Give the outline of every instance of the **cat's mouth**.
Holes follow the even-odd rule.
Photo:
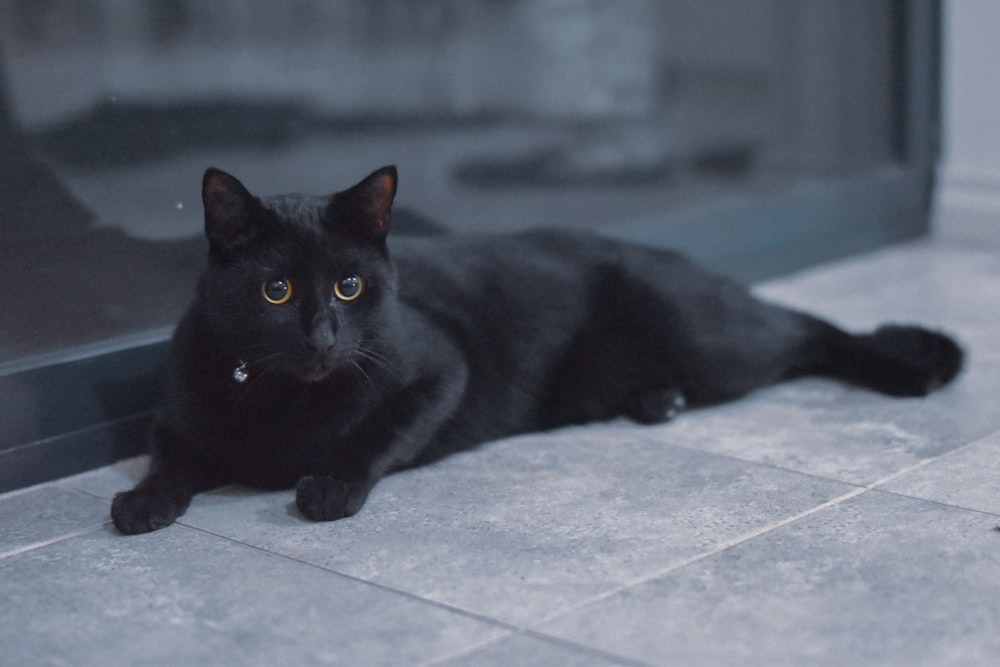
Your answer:
[[[329,377],[332,372],[334,367],[333,363],[323,358],[313,362],[300,372],[299,376],[304,382],[311,383],[319,382]]]

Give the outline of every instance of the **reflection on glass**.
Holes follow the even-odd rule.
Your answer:
[[[670,220],[670,213],[742,193],[770,193],[815,179],[845,176],[893,162],[896,73],[893,3],[639,0],[606,2],[456,0],[228,1],[0,0],[0,195],[4,209],[3,281],[12,286],[1,305],[0,362],[169,328],[188,301],[203,253],[199,188],[202,170],[213,164],[237,175],[253,192],[325,192],[347,186],[382,164],[398,164],[401,176],[400,202],[457,230],[504,229],[541,225],[572,225],[607,230],[638,220]]]

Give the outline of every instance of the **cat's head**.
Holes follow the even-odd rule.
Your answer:
[[[210,333],[219,352],[231,355],[234,368],[242,362],[251,380],[277,375],[307,382],[320,382],[334,373],[381,363],[380,334],[392,316],[395,289],[394,272],[385,247],[397,181],[395,167],[384,167],[349,189],[327,196],[286,195],[260,198],[251,194],[236,178],[218,169],[207,169],[202,183],[206,234],[210,244],[209,263],[200,289]]]

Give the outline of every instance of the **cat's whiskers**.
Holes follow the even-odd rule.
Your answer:
[[[353,367],[373,390],[378,388],[374,381],[369,375],[358,361],[352,357],[350,360],[350,362]]]
[[[388,358],[384,355],[368,348],[359,347],[353,351],[354,354],[372,362],[376,366],[383,369],[390,369],[388,362]]]
[[[285,355],[280,349],[272,352],[258,356],[250,357],[243,357],[250,360],[246,363],[251,366],[254,371],[251,379],[265,379],[279,371],[279,364],[275,363]],[[268,348],[273,346],[263,344],[254,347],[264,348]]]
[[[371,349],[359,347],[351,351],[349,358],[350,363],[373,389],[377,389],[378,385],[364,367],[363,362],[367,362],[377,369],[388,371],[394,375],[397,375],[388,362],[388,358],[384,355]]]
[[[368,356],[362,348],[354,348],[347,356],[348,361],[355,370],[372,389],[376,389],[376,383],[366,369],[363,362],[368,361],[372,363],[377,367],[380,363],[378,359]]]

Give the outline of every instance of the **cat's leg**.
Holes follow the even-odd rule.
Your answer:
[[[364,504],[372,488],[389,472],[408,466],[424,454],[444,423],[453,415],[462,395],[467,378],[463,364],[449,359],[437,369],[440,375],[430,374],[385,400],[384,405],[393,408],[375,411],[355,432],[354,439],[359,444],[348,451],[341,451],[337,459],[299,479],[296,487],[296,506],[305,518],[318,521],[331,521],[354,515]]]
[[[759,300],[738,284],[669,261],[669,257],[650,254],[633,256],[629,269],[629,290],[618,294],[618,316],[643,336],[632,342],[631,348],[653,350],[652,359],[659,357],[690,405],[710,404],[735,399],[763,386],[794,377],[814,374],[831,376],[890,395],[922,396],[952,380],[962,367],[962,351],[950,337],[915,326],[888,325],[865,335],[852,335],[819,318]],[[604,302],[615,303],[606,293]]]
[[[152,467],[145,477],[134,489],[116,494],[112,502],[111,515],[115,525],[122,534],[136,534],[154,531],[169,525],[185,512],[194,494],[218,485],[219,481],[209,466],[202,462],[178,454],[176,446],[177,440],[171,434],[155,429],[153,435],[155,452]]]

